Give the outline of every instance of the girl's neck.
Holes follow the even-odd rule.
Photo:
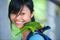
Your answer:
[[[30,32],[30,30],[28,30],[22,33],[22,40],[26,40],[27,37]]]

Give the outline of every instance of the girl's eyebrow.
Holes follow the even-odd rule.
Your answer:
[[[22,13],[24,6],[25,5],[21,6],[21,8],[17,15],[20,15]]]

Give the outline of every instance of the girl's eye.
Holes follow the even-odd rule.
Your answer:
[[[13,15],[17,15],[17,13],[12,13]]]
[[[25,13],[20,14],[23,15],[25,15]]]
[[[11,15],[13,15],[13,16],[17,14],[12,13]]]

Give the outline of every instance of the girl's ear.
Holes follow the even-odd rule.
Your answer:
[[[34,10],[31,15],[31,19],[34,15]]]

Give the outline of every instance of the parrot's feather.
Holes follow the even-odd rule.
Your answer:
[[[21,29],[19,33],[15,34],[18,35],[20,33],[24,32],[29,29],[33,32],[37,29],[41,27],[40,23],[36,22],[30,22],[28,23]]]

